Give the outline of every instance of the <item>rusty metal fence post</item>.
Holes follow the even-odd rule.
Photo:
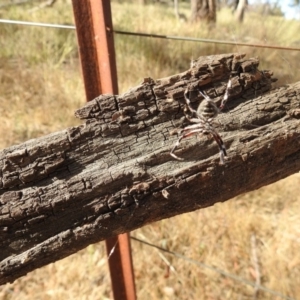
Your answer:
[[[107,93],[118,94],[116,65],[113,34],[113,27],[111,13],[110,1],[106,0],[88,0],[84,1],[72,0],[79,48],[82,70],[84,80],[87,102],[102,94]],[[111,238],[106,241],[106,245],[113,291],[114,299],[125,299],[132,300],[136,299],[136,295],[129,234],[122,234],[117,237]]]

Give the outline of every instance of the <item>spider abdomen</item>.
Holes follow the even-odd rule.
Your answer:
[[[170,152],[170,155],[174,158],[178,160],[183,160],[183,158],[178,157],[174,152],[179,145],[182,139],[188,137],[192,135],[201,133],[205,135],[211,135],[214,139],[217,144],[218,144],[220,156],[220,161],[222,165],[226,162],[224,160],[227,156],[226,149],[221,137],[216,130],[213,124],[213,119],[219,114],[219,110],[214,101],[209,98],[206,94],[200,91],[198,92],[203,96],[204,100],[200,104],[197,109],[197,111],[192,108],[190,104],[191,102],[189,98],[189,92],[188,88],[184,91],[184,96],[186,103],[186,105],[184,109],[184,113],[187,119],[192,124],[187,126],[180,130],[180,134],[176,142]]]
[[[214,102],[211,100],[204,99],[199,105],[197,111],[198,114],[203,116],[203,117],[207,119],[214,118],[218,115],[219,110]]]

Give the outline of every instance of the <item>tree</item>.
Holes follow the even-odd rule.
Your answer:
[[[191,20],[192,22],[196,22],[203,21],[209,23],[216,23],[216,0],[191,0]]]
[[[254,11],[259,13],[263,15],[269,16],[284,16],[283,12],[282,12],[280,4],[278,0],[274,2],[267,1],[265,2],[257,1],[251,4],[251,9]]]
[[[234,5],[235,17],[238,22],[242,23],[244,19],[244,15],[246,8],[248,4],[248,1],[246,0],[236,0],[235,2],[234,0]]]

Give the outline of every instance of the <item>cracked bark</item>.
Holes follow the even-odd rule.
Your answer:
[[[279,180],[298,171],[300,167],[300,131],[299,127],[300,111],[300,83],[291,84],[261,95],[271,89],[272,75],[267,71],[258,71],[258,59],[247,59],[242,55],[227,54],[216,56],[202,57],[193,62],[189,70],[170,77],[157,80],[146,78],[142,84],[119,96],[101,95],[74,113],[78,117],[86,120],[85,124],[17,145],[0,151],[0,284],[11,282],[30,271],[76,252],[88,245],[165,218],[206,207]],[[183,112],[184,104],[183,93],[187,86],[191,91],[191,101],[196,108],[200,100],[197,89],[204,91],[219,104],[224,93],[229,76],[232,76],[233,87],[225,111],[218,116],[218,129],[228,150],[228,159],[225,165],[220,165],[217,146],[212,139],[202,136],[184,139],[176,151],[185,161],[176,161],[168,153],[178,137],[169,134],[173,129],[187,125]]]

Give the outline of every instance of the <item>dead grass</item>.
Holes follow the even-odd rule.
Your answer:
[[[296,299],[300,298],[300,217],[300,198],[299,194],[300,176],[297,174],[272,185],[212,207],[158,222],[135,231],[132,235],[179,253],[198,261],[252,281],[257,277],[253,260],[251,238],[256,237],[256,249],[262,285]],[[84,103],[84,93],[77,52],[75,31],[7,25],[0,24],[0,149],[5,147],[77,124],[72,112]],[[248,57],[259,56],[262,69],[272,69],[282,85],[299,80],[299,60],[296,52],[261,49],[132,37],[115,35],[120,92],[140,82],[143,77],[159,78],[184,70],[192,59],[202,55],[229,52],[246,52]],[[134,264],[138,299],[252,299],[255,289],[216,273],[132,240]],[[218,16],[218,26],[210,31],[204,26],[178,22],[172,14],[172,9],[155,7],[150,5],[143,9],[131,3],[112,2],[115,28],[122,30],[150,32],[154,33],[260,43],[277,44],[294,46],[298,43],[296,39],[300,24],[278,18],[264,18],[253,14],[248,16],[244,26],[238,27],[228,12],[222,10]],[[104,243],[99,243],[58,262],[37,270],[11,284],[0,287],[0,299],[111,299],[111,290]],[[54,7],[33,12],[28,8],[12,8],[0,11],[0,17],[57,23],[73,23],[70,2],[61,0]],[[265,292],[259,292],[256,299],[281,299]],[[183,5],[182,12],[189,16],[188,6]]]

